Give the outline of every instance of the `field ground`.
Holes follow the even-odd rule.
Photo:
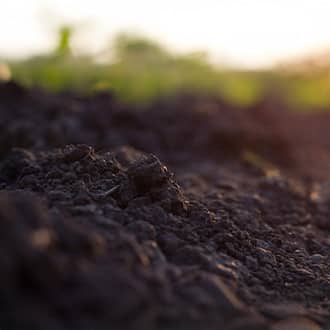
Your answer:
[[[126,105],[109,93],[98,93],[92,96],[80,96],[74,93],[54,94],[36,89],[26,89],[12,82],[0,84],[0,264],[0,327],[4,329],[172,329],[273,329],[330,329],[330,239],[329,204],[330,113],[291,113],[271,98],[245,107],[243,111],[220,98],[186,93],[159,99],[148,105]]]

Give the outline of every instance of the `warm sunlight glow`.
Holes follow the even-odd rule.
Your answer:
[[[13,0],[2,1],[0,13],[0,56],[22,56],[51,48],[52,39],[49,34],[61,23],[68,22],[81,26],[81,34],[85,36],[77,39],[77,47],[83,47],[88,41],[88,47],[95,51],[101,49],[116,32],[123,30],[137,31],[160,40],[172,48],[182,51],[200,49],[207,50],[215,61],[247,67],[259,67],[271,65],[281,60],[330,47],[330,2],[326,0],[210,0],[169,0],[165,1],[151,0],[123,0],[119,1],[109,0],[80,1],[75,0]]]

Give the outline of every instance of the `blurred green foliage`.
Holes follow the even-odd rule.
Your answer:
[[[120,99],[129,102],[148,102],[160,96],[171,95],[180,91],[186,91],[219,95],[233,104],[246,106],[270,95],[280,98],[298,108],[323,107],[330,104],[330,77],[327,73],[309,74],[293,74],[282,70],[254,71],[249,71],[219,68],[211,64],[205,54],[200,52],[180,55],[172,53],[156,42],[140,36],[122,33],[115,38],[106,57],[99,62],[92,56],[73,54],[71,44],[74,30],[69,26],[64,26],[59,31],[57,43],[51,53],[17,61],[8,61],[13,79],[18,81],[28,86],[40,86],[53,91],[75,90],[84,93],[91,93],[95,91],[108,90],[115,92]]]
[[[68,26],[64,26],[60,28],[59,33],[59,38],[57,48],[56,50],[57,54],[62,55],[66,55],[71,53],[71,43],[72,27]]]

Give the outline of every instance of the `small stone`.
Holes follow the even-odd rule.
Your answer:
[[[128,174],[131,179],[137,187],[139,191],[144,192],[155,186],[161,185],[162,183],[166,181],[169,175],[167,168],[163,166],[157,157],[151,154],[150,156],[134,163],[128,168]]]
[[[318,264],[324,261],[325,257],[320,254],[312,254],[314,255],[310,256],[310,259],[312,263],[317,264]]]
[[[73,162],[78,161],[87,156],[92,154],[93,153],[93,149],[89,146],[81,144],[82,145],[78,145],[74,146],[75,145],[70,145],[66,146],[64,150],[64,154],[63,158],[65,162]]]

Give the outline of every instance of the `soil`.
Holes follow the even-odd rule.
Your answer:
[[[308,114],[292,113],[276,100],[266,100],[248,108],[234,108],[219,99],[185,94],[161,100],[145,107],[120,104],[110,93],[84,97],[68,93],[55,95],[38,90],[28,90],[12,82],[0,85],[0,328],[6,330],[15,329],[80,330],[101,329],[222,329],[239,330],[330,329],[330,146],[330,113]]]

